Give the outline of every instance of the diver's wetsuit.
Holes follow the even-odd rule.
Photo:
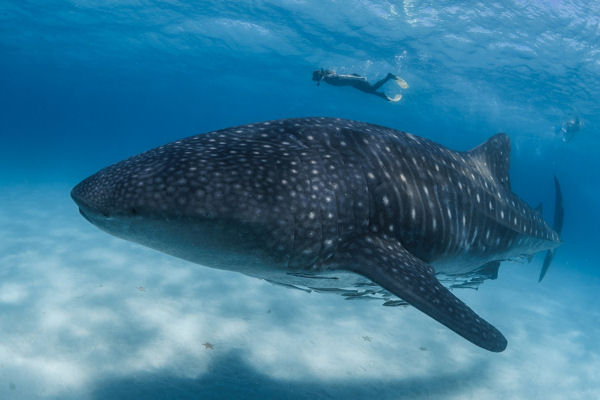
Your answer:
[[[350,86],[367,93],[376,95],[390,101],[399,101],[402,96],[398,95],[392,98],[381,92],[376,92],[379,88],[391,79],[395,80],[399,86],[405,88],[409,86],[400,78],[390,73],[384,78],[372,85],[369,83],[365,77],[355,74],[338,74],[334,71],[321,69],[313,72],[313,81],[317,81],[317,86],[322,81],[335,86]]]

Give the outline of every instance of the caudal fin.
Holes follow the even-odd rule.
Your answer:
[[[564,214],[563,201],[562,193],[559,182],[556,176],[554,178],[556,194],[555,210],[554,219],[554,229],[560,237],[563,225]],[[547,250],[544,260],[543,264],[538,281],[540,283],[546,274],[551,263],[553,259],[556,249]]]
[[[563,224],[564,212],[563,203],[563,199],[561,190],[559,182],[556,176],[554,178],[555,183],[556,197],[555,211],[554,220],[554,229],[559,236],[561,235]]]

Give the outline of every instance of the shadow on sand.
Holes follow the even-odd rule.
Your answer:
[[[397,380],[359,379],[326,381],[320,380],[291,381],[274,379],[262,373],[244,361],[241,352],[231,352],[214,360],[208,370],[203,376],[193,379],[177,377],[166,374],[156,373],[104,380],[92,392],[92,398],[100,400],[111,399],[115,400],[134,399],[365,399],[369,398],[384,399],[440,399],[463,392],[468,393],[485,382],[488,374],[487,361],[447,374]]]

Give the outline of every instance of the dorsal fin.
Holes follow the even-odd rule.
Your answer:
[[[499,133],[489,138],[486,142],[485,142],[471,150],[469,153],[472,157],[482,162],[489,170],[492,176],[502,185],[509,189],[510,189],[509,171],[510,161],[510,139],[505,133]]]

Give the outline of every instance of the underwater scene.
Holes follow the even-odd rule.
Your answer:
[[[600,3],[577,0],[448,1],[386,0],[319,0],[187,1],[172,0],[2,0],[0,8],[0,399],[600,399],[600,282],[598,246],[600,219]]]

